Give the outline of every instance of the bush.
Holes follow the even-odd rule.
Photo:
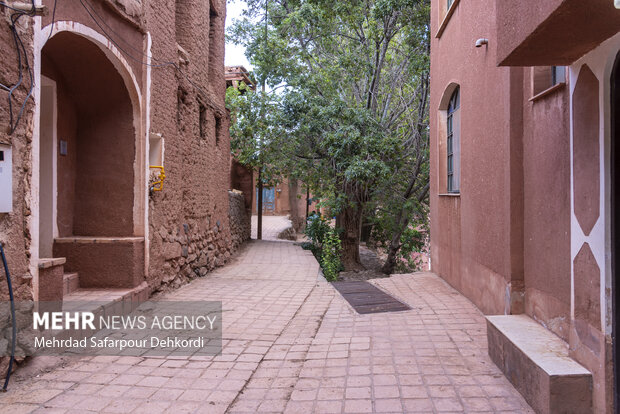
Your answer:
[[[400,248],[396,256],[396,271],[404,273],[421,270],[422,263],[415,253],[421,253],[425,250],[428,231],[427,231],[425,223],[412,219],[409,225],[402,233],[400,240]],[[395,228],[391,218],[382,214],[378,214],[373,218],[372,241],[374,247],[387,250],[389,248],[392,236],[397,229]]]
[[[304,229],[304,233],[313,244],[317,248],[321,248],[325,239],[325,235],[329,232],[331,228],[328,222],[324,217],[317,213],[312,213],[308,218],[306,228]]]
[[[330,281],[336,281],[342,266],[340,259],[341,249],[341,242],[338,234],[336,230],[330,227],[329,227],[324,236],[324,238],[321,255],[321,266],[326,279]]]
[[[302,249],[311,250],[315,257],[319,262],[327,280],[334,281],[338,279],[338,274],[342,269],[342,265],[340,260],[341,248],[341,242],[339,236],[338,231],[330,226],[329,222],[322,216],[316,213],[312,213],[308,218],[306,227],[304,233],[311,242],[302,243]]]

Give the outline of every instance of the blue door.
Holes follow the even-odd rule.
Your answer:
[[[263,188],[263,213],[273,213],[275,210],[275,188],[271,187],[272,188]],[[258,204],[258,188],[256,191],[256,199]]]

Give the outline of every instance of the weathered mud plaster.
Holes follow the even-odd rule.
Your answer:
[[[5,243],[17,298],[30,298],[38,289],[40,199],[40,162],[41,70],[61,75],[45,50],[57,52],[64,70],[70,67],[70,62],[62,57],[68,49],[62,48],[61,41],[70,40],[84,48],[86,41],[97,49],[93,62],[103,56],[117,74],[129,97],[128,112],[132,126],[124,128],[136,136],[131,143],[130,161],[122,160],[132,187],[128,217],[120,217],[131,226],[113,234],[78,234],[96,232],[83,226],[73,235],[72,222],[62,222],[59,206],[56,226],[65,246],[72,236],[85,236],[79,243],[95,242],[105,236],[120,237],[118,243],[133,244],[126,255],[132,263],[131,286],[145,277],[151,292],[167,284],[175,285],[192,277],[204,275],[211,269],[226,262],[234,250],[249,235],[249,221],[238,215],[238,197],[228,195],[230,172],[229,115],[225,108],[224,42],[225,1],[123,0],[91,0],[92,10],[106,24],[99,26],[79,2],[58,2],[53,26],[50,15],[21,20],[19,29],[35,76],[33,96],[26,104],[23,118],[16,132],[11,136],[0,130],[0,143],[13,145],[13,212],[0,215],[0,240]],[[166,150],[163,161],[167,177],[162,192],[149,193],[149,138],[152,133],[166,139]],[[0,50],[8,62],[17,61],[10,32],[4,24],[0,29]],[[13,65],[4,65],[0,70],[0,81],[5,84],[13,84],[18,73]],[[58,116],[65,128],[76,122],[75,109],[69,108]],[[178,63],[181,43],[187,59],[178,71],[165,62]],[[86,207],[82,205],[79,210],[64,209],[62,218],[78,217]],[[6,102],[0,103],[0,123],[8,125]],[[72,102],[66,88],[59,93],[58,102],[63,105]],[[67,206],[66,194],[69,190],[66,183],[55,192]],[[15,94],[19,103],[25,98],[29,84],[24,84]],[[38,5],[53,6],[53,0],[37,0]],[[70,152],[63,165],[68,166],[76,155]],[[83,280],[100,281],[95,275],[87,275]],[[179,244],[180,254],[173,255],[177,250],[166,244]],[[71,67],[71,71],[80,75],[79,68]],[[67,139],[77,139],[74,132]]]

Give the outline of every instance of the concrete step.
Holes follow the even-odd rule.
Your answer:
[[[64,273],[63,278],[63,287],[64,297],[74,292],[79,289],[79,277],[77,271],[72,273]]]
[[[567,344],[551,332],[530,318],[524,315],[508,315],[504,316],[487,316],[488,353],[494,362],[537,413],[567,413],[584,414],[592,412],[592,375],[588,370],[569,357]]]

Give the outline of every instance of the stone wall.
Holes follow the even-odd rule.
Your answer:
[[[229,191],[229,217],[231,236],[231,249],[235,250],[246,241],[251,238],[251,213],[246,204],[246,200],[244,194],[240,192]]]
[[[179,0],[159,0],[146,3],[146,29],[152,34],[152,56],[169,62],[184,59],[179,71],[169,67],[152,69],[151,106],[151,133],[161,134],[165,141],[165,155],[164,164],[166,175],[163,191],[152,193],[149,199],[150,254],[147,280],[152,291],[163,285],[176,286],[191,278],[204,275],[230,258],[233,244],[229,219],[229,176],[230,166],[229,115],[225,108],[224,41],[225,0]]]

